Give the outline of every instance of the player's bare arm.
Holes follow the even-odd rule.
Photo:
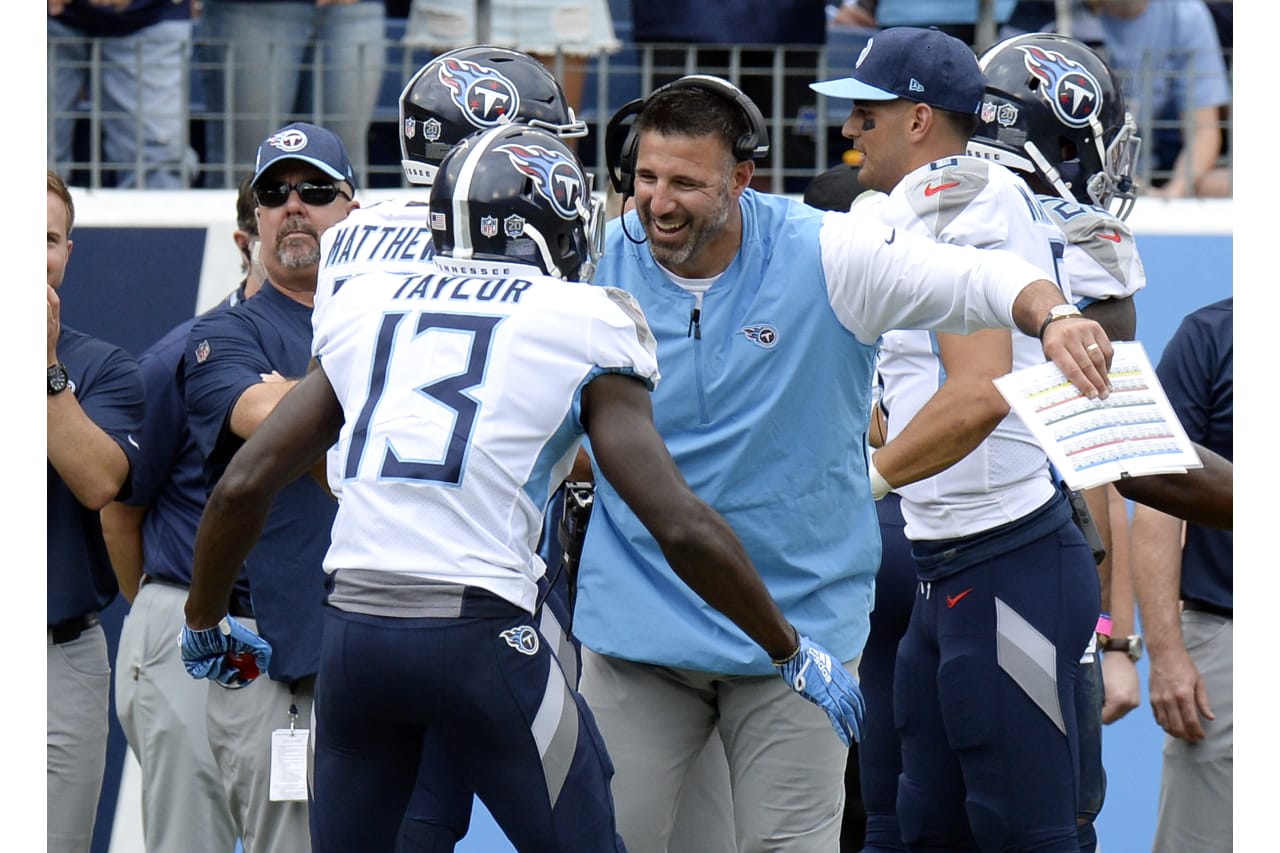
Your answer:
[[[1168,474],[1131,478],[1123,478],[1115,483],[1116,489],[1124,497],[1198,525],[1231,531],[1233,522],[1233,462],[1196,443],[1195,447],[1204,467],[1190,470],[1183,474]]]
[[[731,619],[777,661],[788,657],[796,648],[800,638],[772,599],[736,535],[724,520],[690,490],[653,424],[650,392],[639,380],[618,374],[604,374],[591,381],[583,391],[583,417],[598,468],[655,537],[672,568],[695,592]]]
[[[214,627],[223,616],[240,566],[258,539],[275,496],[288,483],[308,472],[332,445],[343,422],[343,412],[323,369],[311,371],[280,404],[236,453],[210,496],[196,536],[192,583],[186,606],[187,625],[195,631]]]
[[[1012,370],[1012,336],[1008,330],[984,330],[968,335],[938,334],[939,354],[946,372],[946,380],[906,426],[873,456],[875,466],[885,480],[895,486],[907,485],[941,472],[971,453],[1008,414],[1009,406],[992,381]]]

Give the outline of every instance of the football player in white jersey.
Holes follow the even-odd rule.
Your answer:
[[[689,489],[653,426],[649,391],[659,379],[655,341],[635,300],[619,290],[576,283],[589,275],[599,248],[587,182],[575,154],[546,130],[509,124],[468,137],[439,166],[429,219],[438,255],[409,274],[367,274],[331,295],[329,310],[315,328],[315,367],[236,456],[211,497],[198,535],[189,621],[221,620],[226,594],[272,494],[338,440],[343,496],[325,566],[333,575],[316,693],[313,840],[316,851],[391,850],[419,774],[460,776],[483,800],[517,849],[533,851],[620,851],[609,785],[612,767],[586,703],[567,682],[553,650],[533,619],[542,564],[535,552],[546,498],[568,471],[584,435],[589,435],[599,467],[649,527],[680,576],[763,647],[791,688],[824,709],[844,741],[860,737],[861,699],[856,684],[822,648],[796,632],[777,607],[730,527]],[[230,621],[228,652],[255,649]],[[421,744],[430,731],[442,746],[423,767]]]
[[[967,147],[970,154],[1011,167],[1027,180],[1048,215],[1059,225],[1068,240],[1064,259],[1076,303],[1086,315],[1103,324],[1112,340],[1132,340],[1137,330],[1133,295],[1147,283],[1134,237],[1125,222],[1135,203],[1137,189],[1131,175],[1141,144],[1133,118],[1127,111],[1119,82],[1106,62],[1087,46],[1071,38],[1053,33],[1031,33],[1002,41],[985,51],[978,60],[987,80],[978,130]],[[1097,641],[1086,650],[1082,683],[1092,683],[1093,693],[1080,708],[1082,738],[1080,826],[1090,828],[1102,806],[1105,786],[1101,752],[1101,723],[1116,721],[1138,705],[1141,697],[1135,659],[1128,655],[1128,636],[1136,634],[1132,588],[1128,566],[1128,511],[1114,487],[1106,485],[1083,492],[1106,555],[1098,565],[1101,594]]]
[[[877,583],[917,588],[894,665],[861,670],[874,731],[860,751],[862,794],[868,815],[866,850],[971,846],[983,849],[1077,850],[1078,661],[1091,641],[1098,616],[1098,586],[1093,555],[1073,522],[1070,506],[1051,478],[1046,454],[990,381],[1010,371],[1045,361],[1037,339],[1016,331],[990,330],[964,336],[920,331],[893,331],[883,335],[879,365],[888,439],[870,458],[874,494],[898,491],[913,560],[887,542]],[[1009,250],[1046,269],[1057,269],[1064,296],[1072,295],[1062,264],[1066,240],[1020,177],[996,164],[965,155],[966,143],[977,125],[985,80],[966,44],[935,29],[891,28],[874,35],[850,77],[814,84],[816,92],[855,101],[843,132],[863,154],[859,183],[888,195],[865,200],[887,224],[943,242]],[[895,726],[901,736],[899,753],[893,754]],[[891,596],[877,589],[877,607]],[[885,527],[882,538],[902,534]]]
[[[327,231],[322,237],[320,270],[315,309],[320,314],[328,297],[353,275],[371,271],[411,272],[434,254],[425,214],[432,184],[440,162],[457,142],[470,134],[508,122],[530,123],[564,138],[586,136],[586,123],[576,119],[558,81],[540,62],[522,51],[485,45],[462,47],[436,56],[409,79],[399,98],[399,127],[403,174],[410,185],[424,189],[362,207],[357,217]]]

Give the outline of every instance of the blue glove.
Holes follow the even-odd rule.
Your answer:
[[[208,678],[225,687],[237,689],[247,685],[269,666],[272,651],[269,644],[232,617],[226,615],[216,627],[195,631],[184,625],[177,639],[185,668],[194,679]]]
[[[784,662],[774,662],[780,674],[792,689],[820,707],[826,712],[837,734],[846,747],[861,739],[865,709],[863,697],[857,683],[831,654],[805,636],[800,636],[799,649]]]

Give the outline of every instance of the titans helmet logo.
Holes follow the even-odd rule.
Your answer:
[[[1102,104],[1101,87],[1097,79],[1081,65],[1058,52],[1047,50],[1034,46],[1020,47],[1024,55],[1024,64],[1029,71],[1043,82],[1042,91],[1055,114],[1063,124],[1076,128],[1086,127]]]
[[[539,647],[539,635],[531,626],[522,625],[514,628],[502,631],[500,635],[507,644],[522,654],[531,656],[537,654]]]
[[[449,58],[441,63],[438,73],[438,80],[450,90],[452,99],[468,122],[479,129],[491,128],[514,117],[519,109],[519,94],[514,84],[504,76],[493,69],[468,60]]]
[[[585,181],[576,163],[562,152],[547,149],[541,146],[512,143],[500,146],[494,150],[506,153],[513,166],[519,171],[533,180],[535,191],[550,201],[553,209],[562,219],[571,220],[577,218],[584,193]]]

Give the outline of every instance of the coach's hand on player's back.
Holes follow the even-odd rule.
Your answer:
[[[827,714],[837,734],[846,747],[861,739],[865,709],[863,697],[856,681],[830,653],[804,636],[800,636],[799,647],[793,655],[784,661],[774,662],[780,674],[791,688],[823,709]]]
[[[239,688],[245,686],[268,668],[272,651],[268,643],[231,616],[225,616],[216,626],[202,630],[193,630],[185,624],[177,639],[185,668],[193,678],[207,678],[229,688]]]

